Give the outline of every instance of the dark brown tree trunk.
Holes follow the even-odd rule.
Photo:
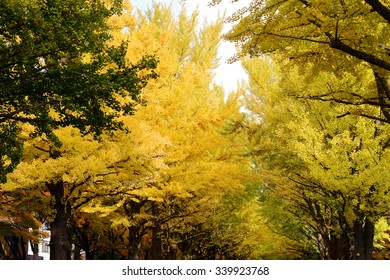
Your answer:
[[[24,238],[20,236],[16,236],[13,235],[9,236],[5,236],[5,239],[10,249],[10,253],[8,257],[6,258],[13,260],[26,260],[27,258],[28,244]]]
[[[331,236],[326,245],[327,249],[327,258],[325,259],[336,260],[346,260],[350,259],[352,255],[351,252],[351,241],[347,233],[344,233],[340,235],[335,235],[337,234],[333,232]]]
[[[141,239],[139,235],[139,228],[136,226],[130,226],[129,229],[129,234],[128,241],[129,239],[128,248],[128,259],[131,260],[139,260],[140,258],[140,245]]]
[[[152,246],[151,259],[154,260],[161,260],[162,258],[162,251],[161,232],[161,227],[158,223],[153,227],[152,232],[152,241],[151,248]],[[152,214],[156,217],[159,213],[158,214],[159,210],[158,207],[155,202],[154,204],[153,202],[152,209]]]
[[[373,246],[373,241],[375,225],[367,218],[362,221],[355,221],[354,228],[354,246],[353,259],[366,260],[372,260]]]
[[[161,260],[162,258],[162,250],[161,233],[161,229],[159,225],[158,225],[152,229],[152,245],[151,259],[154,260]]]
[[[129,231],[128,240],[128,254],[127,259],[132,260],[136,260],[140,259],[140,248],[142,237],[140,233],[140,226],[136,224],[128,227],[128,233]],[[126,214],[130,219],[134,219],[135,214],[139,214],[142,207],[142,204],[131,200],[124,204],[124,209]]]
[[[87,222],[85,223],[87,224],[82,227],[78,227],[74,225],[73,226],[74,235],[75,235],[77,241],[75,245],[76,250],[74,251],[75,257],[74,255],[74,259],[81,259],[81,255],[79,251],[84,250],[86,260],[91,260],[95,259],[95,253],[94,246],[97,241],[91,240],[88,234],[88,229],[89,223]],[[93,240],[93,235],[92,238]]]
[[[86,260],[92,260],[96,259],[95,254],[95,242],[89,240],[88,236],[86,236],[84,240],[85,242],[85,246],[86,247],[82,248],[85,252],[85,256]]]
[[[67,225],[69,213],[66,212],[66,206],[64,200],[64,185],[62,181],[48,185],[49,190],[54,199],[54,208],[56,212],[53,220],[50,225],[51,232],[50,245],[50,260],[65,260],[70,259],[70,248],[71,250],[68,234],[68,227]]]

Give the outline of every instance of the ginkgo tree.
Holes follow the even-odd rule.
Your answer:
[[[98,136],[104,132],[120,129],[124,125],[116,118],[124,113],[131,113],[135,101],[139,101],[138,96],[148,79],[155,75],[151,72],[139,74],[155,67],[156,61],[152,56],[146,56],[131,64],[125,63],[124,56],[127,42],[123,41],[115,47],[109,43],[112,39],[107,22],[109,17],[121,12],[121,1],[82,0],[58,1],[29,0],[25,1],[5,0],[0,5],[0,136],[6,144],[0,148],[0,179],[4,181],[6,173],[11,171],[18,163],[22,155],[22,139],[18,137],[19,125],[25,123],[33,125],[35,134],[48,136],[59,145],[58,140],[52,132],[56,128],[70,125],[78,128],[84,133],[92,133]],[[123,97],[121,103],[116,97]]]
[[[107,196],[126,193],[120,188],[126,188],[129,197],[134,190],[139,188],[135,183],[147,180],[154,175],[147,171],[155,166],[150,162],[159,146],[165,142],[156,138],[152,132],[147,133],[148,128],[142,124],[138,125],[124,120],[128,127],[132,127],[132,138],[123,132],[116,134],[109,140],[95,140],[91,137],[83,136],[77,129],[70,127],[63,128],[55,131],[62,142],[61,148],[54,147],[47,139],[38,138],[29,141],[25,148],[25,154],[24,159],[13,172],[9,174],[7,183],[2,186],[2,190],[11,192],[20,189],[44,203],[46,200],[46,220],[50,221],[51,235],[51,259],[70,259],[70,246],[68,234],[68,224],[72,216],[72,211],[76,210],[91,199],[104,195]],[[146,148],[139,141],[146,137],[154,140],[150,143],[145,141]],[[142,153],[146,149],[147,153]]]
[[[49,1],[24,1],[20,4],[13,1],[6,1],[1,3],[2,23],[1,38],[2,80],[1,97],[2,101],[1,116],[1,136],[4,141],[1,151],[1,180],[5,182],[5,174],[11,171],[23,156],[25,165],[31,158],[31,145],[34,147],[37,161],[30,163],[34,166],[44,162],[50,166],[57,166],[52,161],[62,161],[64,150],[59,148],[60,144],[59,137],[54,134],[58,127],[73,126],[83,133],[91,132],[97,137],[104,132],[124,128],[124,124],[119,117],[131,113],[136,103],[140,101],[138,97],[147,80],[156,76],[153,72],[147,71],[155,67],[156,60],[148,56],[133,64],[125,61],[124,56],[127,44],[123,40],[114,45],[108,21],[110,16],[117,15],[121,13],[121,1]],[[67,182],[67,178],[58,180],[59,173],[53,172],[57,179],[44,184],[51,192],[56,201],[54,209],[57,215],[52,225],[61,219],[60,230],[52,230],[53,247],[53,258],[66,258],[64,253],[56,255],[58,244],[65,248],[62,252],[69,251],[65,235],[66,221],[63,196],[65,196],[63,182]],[[39,196],[40,192],[48,193],[46,189],[41,190],[36,183],[36,192],[27,191],[32,197]],[[10,210],[1,213],[2,218],[12,221],[16,219],[9,217]],[[30,189],[32,181],[27,181],[24,186],[19,184],[14,187]],[[23,141],[33,141],[26,146],[30,150],[23,153]],[[44,138],[37,138],[38,143],[34,142],[26,133]],[[76,181],[71,191],[80,185],[80,181]],[[71,134],[79,135],[74,130]],[[2,196],[9,198],[9,193]],[[38,174],[31,173],[32,178]]]
[[[390,5],[389,1],[368,0],[364,1],[344,0],[309,0],[289,1],[268,0],[264,1],[254,1],[231,16],[230,21],[234,23],[233,28],[226,34],[225,38],[236,43],[239,47],[238,57],[272,55],[274,60],[289,61],[289,65],[301,66],[301,78],[309,85],[312,78],[323,73],[336,73],[337,81],[335,85],[328,80],[322,84],[320,89],[316,92],[303,92],[293,91],[296,96],[311,98],[326,101],[334,101],[353,105],[348,113],[380,120],[388,123],[390,118],[389,111],[389,87],[388,83],[390,67],[389,60],[389,39]],[[370,82],[368,87],[358,86],[363,79]],[[372,107],[382,109],[374,112]],[[222,0],[213,0],[214,5]],[[358,84],[353,84],[354,80],[358,80]],[[370,75],[365,74],[370,71]]]
[[[239,143],[237,134],[224,135],[223,125],[228,120],[238,120],[242,118],[238,105],[234,97],[225,102],[222,89],[212,84],[212,71],[218,63],[216,56],[222,24],[221,19],[214,24],[206,24],[197,32],[198,17],[196,12],[190,15],[183,9],[176,19],[170,9],[155,3],[152,8],[139,17],[139,23],[133,27],[129,27],[129,40],[136,43],[128,51],[129,59],[136,59],[146,53],[155,53],[160,60],[156,72],[160,77],[146,87],[143,94],[148,106],[138,108],[134,118],[144,121],[169,140],[169,144],[164,151],[163,161],[166,167],[159,169],[159,176],[145,183],[155,191],[155,195],[139,192],[135,199],[124,198],[126,207],[119,208],[119,215],[124,217],[121,221],[129,226],[132,237],[129,239],[136,243],[129,245],[129,258],[144,258],[146,253],[137,251],[144,235],[150,240],[147,246],[152,258],[174,258],[173,248],[178,248],[182,257],[191,257],[183,241],[185,237],[194,238],[196,228],[201,226],[217,208],[222,197],[228,193],[240,192],[243,188],[242,182],[245,177],[245,160],[239,155],[244,146]]]
[[[386,124],[366,118],[341,117],[351,110],[351,106],[334,103],[321,103],[300,99],[295,99],[285,94],[292,88],[298,91],[306,91],[306,84],[301,79],[299,67],[291,68],[288,74],[281,70],[285,65],[278,65],[266,59],[255,59],[244,62],[250,78],[250,92],[247,105],[259,117],[254,125],[258,131],[253,133],[253,153],[257,155],[259,172],[263,175],[264,192],[278,199],[285,215],[296,221],[295,228],[312,240],[321,258],[338,259],[372,259],[375,224],[388,214],[389,196],[389,165],[389,128]],[[331,73],[312,80],[311,88],[321,90],[321,84],[334,78]],[[293,238],[294,231],[286,234]],[[282,75],[287,75],[289,79],[281,79]],[[371,108],[363,108],[367,110],[380,110]],[[283,225],[278,228],[283,230]]]

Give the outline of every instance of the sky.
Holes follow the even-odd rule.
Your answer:
[[[221,41],[219,49],[220,65],[215,71],[215,83],[224,87],[226,94],[237,89],[237,84],[239,81],[246,80],[246,76],[245,72],[241,66],[240,62],[236,62],[231,64],[227,64],[227,60],[234,55],[236,51],[234,44],[226,41]],[[180,10],[181,4],[184,2],[187,9],[190,12],[198,8],[200,15],[200,23],[205,19],[208,21],[212,21],[218,17],[218,13],[222,16],[225,12],[228,17],[230,15],[244,5],[248,5],[251,0],[241,0],[237,3],[232,4],[226,0],[214,7],[209,7],[208,4],[209,0],[154,0],[158,3],[163,3],[167,5],[172,5],[172,10],[177,12]],[[153,0],[130,0],[132,5],[144,11],[147,7],[151,7]],[[229,31],[230,26],[226,25],[223,32]]]

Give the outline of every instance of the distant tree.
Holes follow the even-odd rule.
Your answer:
[[[390,175],[388,171],[389,165],[389,125],[366,118],[339,118],[351,109],[351,105],[332,103],[319,103],[290,97],[285,94],[292,88],[296,90],[305,90],[306,84],[302,83],[299,68],[291,68],[288,74],[281,70],[283,66],[265,59],[252,59],[244,63],[250,78],[250,92],[247,107],[258,117],[257,122],[253,122],[252,151],[258,162],[257,167],[264,185],[263,190],[266,199],[264,210],[268,210],[267,216],[277,221],[274,228],[292,238],[301,238],[300,242],[304,245],[308,242],[317,247],[320,257],[327,259],[371,259],[374,246],[374,234],[375,224],[388,214]],[[312,80],[312,89],[321,90],[321,84],[334,78],[330,72]],[[278,78],[285,75],[289,76],[288,80]],[[282,211],[275,211],[275,207]],[[374,111],[379,109],[369,108]]]

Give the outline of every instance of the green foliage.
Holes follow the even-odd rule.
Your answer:
[[[49,138],[56,139],[51,131],[57,127],[71,125],[86,133],[91,132],[98,136],[105,131],[122,128],[123,124],[117,118],[121,113],[132,113],[133,101],[137,101],[140,90],[144,87],[148,78],[155,77],[155,73],[139,74],[142,70],[156,68],[156,59],[146,56],[136,64],[128,63],[123,59],[127,44],[116,47],[108,46],[111,38],[106,20],[109,16],[118,11],[118,1],[114,1],[110,8],[101,0],[87,1],[41,1],[25,1],[20,5],[8,0],[0,3],[1,20],[0,27],[0,97],[1,103],[0,122],[16,121],[35,125],[37,135],[46,134]],[[132,97],[125,102],[119,102],[117,96]]]
[[[15,122],[5,122],[0,125],[0,141],[2,144],[0,150],[0,182],[5,183],[7,174],[12,171],[19,162],[22,157],[23,153],[23,141],[19,138],[18,133],[19,135],[19,130]]]

